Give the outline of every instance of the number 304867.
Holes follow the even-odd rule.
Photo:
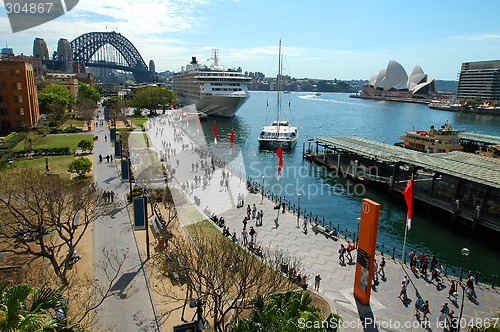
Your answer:
[[[8,14],[14,13],[15,14],[49,14],[52,8],[53,4],[52,2],[38,3],[34,2],[26,3],[21,4],[16,2],[6,2],[5,7]]]

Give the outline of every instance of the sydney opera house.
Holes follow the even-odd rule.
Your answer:
[[[360,96],[379,98],[407,98],[424,99],[435,92],[435,79],[429,80],[427,76],[419,65],[416,65],[411,74],[408,76],[404,68],[396,61],[390,60],[386,68],[381,69],[378,73],[372,74],[370,78],[369,83],[363,90]]]

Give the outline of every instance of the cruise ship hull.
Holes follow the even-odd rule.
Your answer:
[[[181,101],[186,105],[194,104],[198,112],[202,112],[208,115],[213,116],[227,117],[230,118],[234,116],[235,114],[248,99],[250,97],[249,95],[241,96],[226,96],[208,95],[204,95],[200,99],[192,98],[185,98]]]

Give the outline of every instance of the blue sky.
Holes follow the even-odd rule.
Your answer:
[[[297,78],[346,79],[369,79],[371,74],[386,66],[389,60],[396,60],[410,73],[415,65],[420,65],[430,78],[456,80],[462,62],[500,59],[500,24],[495,16],[500,10],[500,1],[492,0],[478,2],[455,0],[430,1],[362,0],[355,1],[337,0],[316,1],[290,0],[236,0],[232,1],[212,0],[80,0],[75,8],[63,16],[46,24],[13,34],[4,8],[0,8],[0,45],[14,48],[15,53],[32,54],[33,40],[37,37],[45,39],[51,54],[56,48],[59,38],[73,39],[84,33],[95,31],[116,31],[121,33],[135,45],[147,63],[151,58],[155,61],[157,71],[171,70],[176,72],[194,56],[203,62],[211,56],[211,48],[218,48],[222,64],[231,67],[240,67],[245,71],[259,71],[268,76],[276,76],[277,43],[282,39],[285,62],[285,73]]]

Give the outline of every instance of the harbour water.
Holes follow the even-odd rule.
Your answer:
[[[318,95],[311,93],[293,93],[283,95],[284,117],[299,128],[299,142],[293,151],[283,153],[284,165],[282,176],[278,178],[276,174],[278,159],[273,151],[259,151],[257,137],[263,126],[270,123],[275,117],[276,94],[265,92],[252,92],[251,97],[232,119],[215,118],[219,143],[228,143],[231,130],[235,130],[235,143],[242,152],[244,162],[230,165],[237,170],[243,169],[247,176],[276,194],[283,196],[293,205],[298,205],[300,192],[300,208],[328,223],[356,232],[362,197],[367,197],[382,204],[377,241],[391,247],[402,248],[406,217],[406,207],[403,199],[390,198],[384,193],[363,185],[339,178],[302,159],[302,144],[309,138],[328,136],[357,136],[391,144],[400,141],[399,137],[409,130],[428,129],[432,125],[441,127],[447,120],[455,129],[500,136],[500,117],[480,115],[455,113],[429,109],[426,105],[354,99],[345,94],[325,93]],[[500,276],[500,247],[497,234],[482,232],[472,235],[466,230],[451,226],[442,216],[429,215],[417,209],[414,213],[412,227],[407,236],[407,244],[410,248],[427,253],[456,268],[464,266],[464,270],[477,270],[484,274]],[[202,124],[208,142],[212,142],[212,118]],[[465,246],[471,250],[465,262],[460,252]],[[332,252],[332,261],[337,257]]]

